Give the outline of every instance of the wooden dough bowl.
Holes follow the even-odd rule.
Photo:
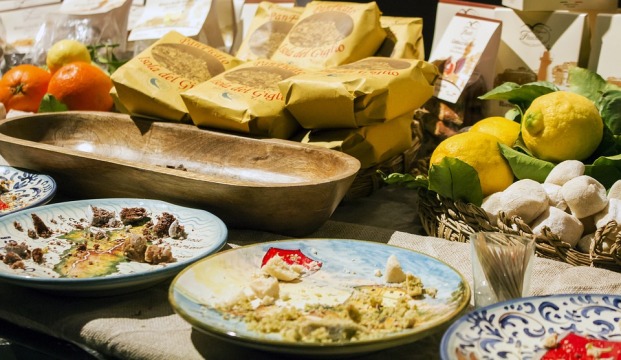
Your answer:
[[[329,218],[350,187],[360,167],[359,160],[340,152],[285,140],[257,139],[205,130],[192,125],[133,118],[127,115],[107,112],[56,112],[17,117],[0,122],[0,153],[11,166],[28,169],[51,175],[57,181],[60,192],[72,198],[100,198],[123,197],[157,199],[177,204],[206,210],[221,218],[230,228],[257,229],[292,236],[303,236],[317,229]],[[187,170],[171,168],[181,166]]]

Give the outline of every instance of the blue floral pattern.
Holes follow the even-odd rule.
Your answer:
[[[33,173],[7,166],[0,166],[0,181],[7,181],[9,191],[2,196],[12,200],[4,202],[9,206],[5,209],[0,209],[0,217],[20,210],[45,204],[51,200],[56,192],[57,187],[53,178],[46,175]]]
[[[500,303],[472,311],[455,322],[447,331],[443,337],[441,347],[441,359],[458,359],[459,355],[474,356],[478,359],[537,359],[547,350],[543,345],[545,339],[557,333],[560,339],[569,333],[602,340],[621,341],[621,296],[615,295],[587,294],[574,294],[570,295],[551,295],[518,299]]]

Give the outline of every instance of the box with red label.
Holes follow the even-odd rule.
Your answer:
[[[494,87],[506,82],[522,84],[537,81],[548,81],[563,89],[567,87],[567,71],[574,66],[587,67],[590,53],[589,49],[590,35],[587,14],[562,10],[550,11],[520,11],[502,6],[496,6],[464,1],[441,0],[438,5],[432,54],[452,17],[456,14],[461,13],[491,18],[502,21],[501,41],[496,62],[496,75],[494,81]],[[508,104],[492,102],[488,115],[502,115],[513,107]]]
[[[423,108],[437,117],[431,116],[426,116],[420,119],[425,129],[435,136],[442,138],[473,124],[484,116],[487,103],[477,98],[491,89],[495,75],[495,60],[497,56],[502,25],[500,21],[488,18],[477,17],[458,13],[452,19],[437,46],[430,55],[430,61],[438,66],[441,75],[435,82],[434,99],[426,103]]]

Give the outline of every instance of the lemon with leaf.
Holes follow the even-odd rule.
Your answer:
[[[499,146],[499,139],[495,136],[480,132],[469,131],[454,135],[440,142],[433,152],[430,161],[431,165],[438,164],[446,157],[459,159],[469,165],[476,170],[480,183],[483,197],[503,190],[513,183],[514,177],[512,170],[505,158],[501,154]],[[454,181],[459,181],[459,178],[455,178]]]
[[[597,108],[593,102],[584,96],[568,91],[556,91],[538,97],[534,100],[525,112],[522,121],[521,131],[524,143],[533,156],[540,159],[553,162],[560,162],[566,160],[584,160],[594,153],[603,138],[603,121]]]
[[[471,127],[469,131],[489,134],[498,138],[501,143],[510,147],[513,146],[519,135],[520,131],[520,124],[509,119],[499,116],[492,116],[478,121]]]

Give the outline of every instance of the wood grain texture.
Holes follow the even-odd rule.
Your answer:
[[[157,199],[181,205],[204,209],[220,217],[229,227],[269,231],[290,236],[302,236],[315,230],[327,220],[348,190],[360,167],[358,160],[343,153],[286,140],[256,139],[201,129],[192,125],[133,118],[126,115],[106,112],[63,112],[38,114],[0,121],[0,155],[12,166],[34,170],[53,176],[58,183],[59,191],[72,198],[97,198],[124,197]],[[182,165],[187,171],[172,168]]]

